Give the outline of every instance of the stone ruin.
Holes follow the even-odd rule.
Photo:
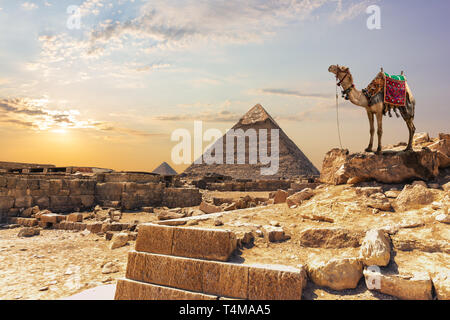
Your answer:
[[[132,210],[154,206],[165,206],[170,208],[195,206],[201,203],[202,196],[198,189],[193,187],[181,187],[176,179],[154,174],[134,173],[102,173],[89,175],[69,174],[36,174],[30,173],[26,174],[9,172],[0,174],[0,221],[5,221],[7,217],[18,217],[27,209],[37,206],[42,210],[46,209],[56,213],[67,213],[76,211],[93,209],[97,205],[116,208],[123,210]]]

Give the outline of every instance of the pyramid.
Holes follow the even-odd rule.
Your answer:
[[[224,159],[223,164],[205,164],[205,154],[183,172],[188,177],[194,178],[204,176],[208,173],[216,173],[232,177],[236,179],[264,180],[279,179],[289,179],[300,176],[313,176],[321,174],[297,146],[284,132],[276,122],[259,103],[246,113],[232,128],[232,130],[242,129],[245,133],[248,129],[256,129],[259,144],[259,139],[260,129],[267,129],[268,142],[267,143],[268,155],[271,154],[271,129],[279,129],[279,168],[277,172],[271,175],[265,175],[261,174],[261,168],[266,168],[271,165],[261,163],[259,156],[258,156],[256,164],[250,164],[248,155],[250,150],[249,139],[246,137],[245,152],[245,164],[237,164],[236,160],[238,157],[236,142],[234,148],[234,164],[226,164],[226,140],[225,135],[214,144],[213,148],[219,143],[223,143],[223,154]],[[213,151],[211,155],[215,155]]]
[[[165,162],[164,162],[154,170],[153,171],[152,173],[167,176],[177,175],[177,173],[170,165]]]

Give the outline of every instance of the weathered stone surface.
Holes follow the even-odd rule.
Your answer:
[[[374,180],[384,183],[399,183],[413,179],[420,179],[427,180],[437,176],[439,171],[439,165],[437,153],[426,149],[410,152],[404,152],[386,151],[379,155],[370,153],[363,153],[349,154],[348,150],[334,149],[327,153],[324,159],[320,178],[321,182],[338,185],[347,183],[349,179],[358,178],[361,180]]]
[[[249,279],[249,270],[248,266],[236,264],[210,262],[204,264],[202,270],[202,285],[203,293],[236,298],[247,298]]]
[[[388,237],[385,232],[381,230],[374,229],[368,231],[365,237],[362,242],[360,250],[360,257],[363,263],[367,266],[385,266],[389,264],[390,258],[390,241]]]
[[[166,220],[179,219],[184,217],[187,215],[184,213],[180,213],[168,211],[162,211],[157,214],[158,220]]]
[[[139,228],[138,236],[136,244],[136,250],[153,253],[168,254],[185,257],[205,259],[212,260],[227,261],[232,252],[236,249],[237,244],[237,240],[233,232],[224,230],[189,228],[183,228],[150,224],[141,224]]]
[[[115,273],[119,272],[119,268],[112,262],[107,262],[107,263],[103,265],[102,270],[102,274],[108,274]]]
[[[371,290],[375,290],[385,294],[391,295],[406,300],[430,300],[432,297],[432,283],[428,273],[414,273],[411,275],[391,274],[387,274],[382,271],[380,272],[373,269],[365,269],[364,274],[367,287]]]
[[[136,251],[140,251],[168,255],[172,254],[172,246],[174,230],[176,230],[172,227],[149,224],[141,224],[139,227],[138,237],[136,243]]]
[[[219,297],[182,290],[135,281],[124,279],[118,279],[115,296],[115,300],[215,300]]]
[[[203,267],[206,262],[202,260],[190,259],[179,257],[144,253],[131,251],[128,256],[128,262],[126,276],[129,279],[173,287],[173,288],[202,292],[202,279]]]
[[[328,287],[334,290],[354,289],[363,275],[362,264],[357,258],[339,258],[328,260],[320,260],[319,257],[308,262],[307,267],[307,271],[310,278],[316,285]]]
[[[302,265],[298,268],[273,265],[249,265],[249,277],[248,299],[253,300],[301,300],[302,295],[302,291],[306,284],[306,272]]]
[[[205,202],[204,200],[200,205],[199,209],[205,213],[208,214],[215,213],[223,211],[221,207]]]
[[[313,228],[307,229],[300,234],[301,245],[307,247],[320,248],[339,248],[356,247],[360,246],[364,233],[360,231],[355,231],[347,229],[341,228],[335,227],[337,228]]]
[[[288,197],[286,200],[287,205],[290,207],[294,205],[301,205],[303,201],[308,200],[314,196],[314,192],[313,190],[309,188],[306,188],[301,191],[294,194]]]
[[[287,198],[289,195],[290,194],[286,191],[282,190],[278,190],[275,194],[273,200],[274,200],[274,204],[285,203]]]
[[[433,276],[432,281],[436,294],[437,299],[440,300],[450,300],[450,272],[446,272],[446,273],[443,272]]]
[[[415,133],[413,139],[413,144],[416,145],[425,143],[430,141],[430,137],[428,133],[424,132],[419,132],[421,133]]]
[[[27,227],[25,228],[20,229],[19,234],[18,232],[18,237],[32,237],[40,234],[40,229],[38,228]]]
[[[125,246],[128,242],[128,234],[126,233],[116,233],[118,234],[114,234],[111,240],[110,249],[114,249]]]
[[[76,222],[82,222],[83,220],[83,214],[81,213],[71,213],[73,214],[69,214],[66,219],[67,221]]]
[[[393,206],[396,212],[401,212],[419,208],[424,205],[432,203],[434,199],[433,191],[421,185],[416,184],[415,186],[410,185],[406,185],[402,191],[393,203]]]
[[[263,227],[263,234],[267,241],[272,242],[282,241],[286,240],[285,230],[281,227],[277,227],[268,225]]]
[[[203,229],[191,228],[176,228],[174,232],[172,247],[172,254],[178,256],[207,259],[210,260],[227,261],[230,256],[237,246],[237,241],[234,233],[224,230]]]
[[[48,214],[44,214],[40,215],[40,221],[43,223],[50,223],[55,224],[61,221],[62,221],[66,220],[66,216],[61,215],[57,214],[49,213]]]

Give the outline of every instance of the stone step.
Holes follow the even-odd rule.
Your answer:
[[[141,224],[139,228],[136,246],[136,251],[177,256],[222,261],[227,261],[237,245],[237,241],[233,232],[224,230],[174,227],[151,224]]]
[[[119,279],[117,283],[115,295],[115,300],[217,300],[218,296],[209,295],[172,288],[126,279]]]
[[[128,279],[186,290],[225,297],[256,300],[301,300],[302,290],[306,283],[306,273],[303,267],[299,269],[285,266],[263,265],[246,265],[204,260],[132,251],[129,254],[126,275]]]

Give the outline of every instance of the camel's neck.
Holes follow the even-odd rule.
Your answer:
[[[361,91],[357,90],[353,85],[350,90],[348,95],[349,99],[353,104],[363,107],[367,107],[368,103],[366,96]]]
[[[363,107],[367,107],[368,105],[368,101],[366,97],[362,92],[362,91],[357,90],[353,84],[350,80],[344,79],[342,86],[345,91],[348,91],[348,97],[351,102],[356,105]]]

